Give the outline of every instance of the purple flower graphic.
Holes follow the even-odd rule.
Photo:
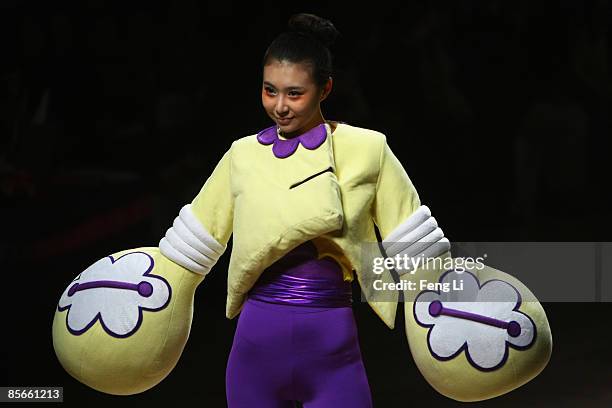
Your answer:
[[[481,371],[490,371],[500,368],[507,360],[509,347],[519,350],[524,350],[532,346],[536,336],[535,324],[529,316],[518,310],[521,304],[520,294],[515,287],[504,281],[497,279],[489,280],[481,286],[478,278],[469,272],[460,273],[452,270],[442,275],[439,280],[443,287],[462,289],[445,291],[425,291],[420,293],[415,300],[413,311],[415,319],[419,325],[429,328],[427,339],[429,351],[437,359],[443,361],[453,359],[464,351],[470,364]]]
[[[103,328],[109,335],[120,338],[127,337],[138,331],[143,319],[143,311],[159,311],[166,307],[171,297],[171,288],[167,281],[162,277],[151,274],[154,264],[153,258],[144,252],[134,251],[115,259],[111,256],[99,260],[84,271],[71,282],[62,295],[58,304],[58,311],[67,310],[66,323],[68,331],[75,335],[82,335],[99,320]]]

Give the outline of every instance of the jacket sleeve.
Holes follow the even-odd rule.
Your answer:
[[[226,246],[232,233],[233,225],[234,201],[231,186],[231,167],[232,147],[225,152],[197,195],[192,201],[191,206],[193,213],[210,235],[221,245]]]
[[[376,187],[376,192],[373,207],[373,219],[381,234],[383,240],[399,225],[411,215],[420,205],[420,200],[417,192],[414,186],[402,165],[390,148],[384,136],[382,146],[380,153],[379,166],[379,172]]]
[[[231,184],[231,147],[223,156],[193,201],[183,207],[164,237],[160,240],[159,247],[161,253],[174,262],[191,271],[205,276],[212,268],[219,258],[224,252],[233,228],[233,211],[234,205]]]

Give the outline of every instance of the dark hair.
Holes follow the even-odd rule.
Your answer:
[[[319,87],[323,86],[331,75],[333,70],[331,53],[329,48],[340,34],[330,21],[312,14],[301,13],[291,16],[288,22],[289,30],[282,33],[273,40],[266,51],[263,58],[263,66],[269,64],[272,59],[285,60],[294,63],[306,62],[312,64],[312,76]]]

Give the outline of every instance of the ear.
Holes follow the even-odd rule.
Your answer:
[[[330,76],[328,80],[324,86],[323,90],[320,97],[320,101],[322,101],[327,98],[327,97],[331,92],[333,85],[333,80],[331,76]]]

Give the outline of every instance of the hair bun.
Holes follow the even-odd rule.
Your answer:
[[[330,21],[312,14],[304,13],[292,15],[288,22],[288,28],[292,31],[304,33],[312,36],[323,44],[328,47],[333,44],[339,34],[338,30],[334,26]]]

